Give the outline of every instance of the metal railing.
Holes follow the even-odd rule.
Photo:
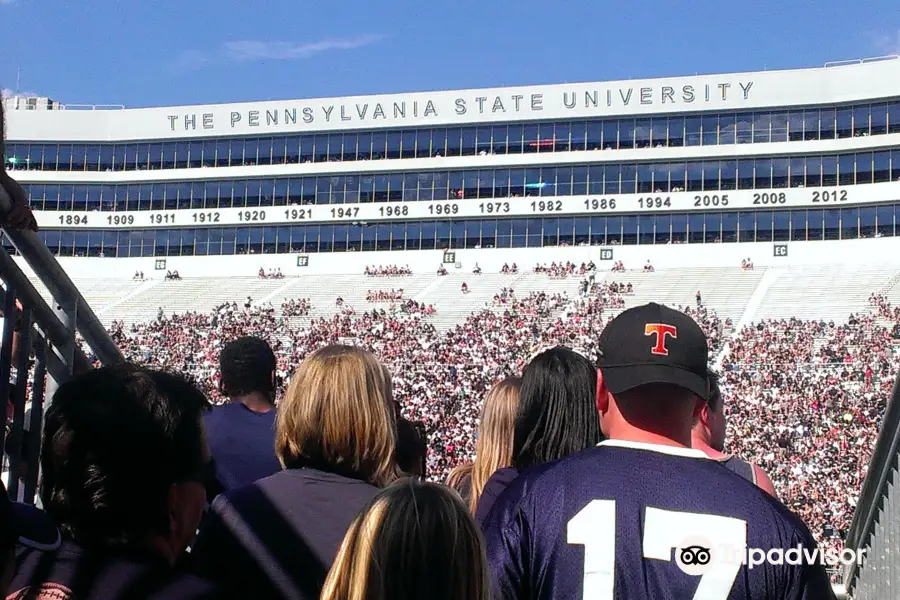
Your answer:
[[[891,54],[880,56],[863,58],[834,61],[830,61],[825,63],[824,67],[828,68],[858,64],[862,64],[892,60],[896,59],[900,59],[900,55],[896,54]]]
[[[851,596],[856,600],[880,600],[900,597],[900,412],[900,375],[899,373],[885,411],[882,427],[869,466],[846,540],[846,547],[855,550],[866,549],[863,565],[851,564],[844,567],[844,583]]]
[[[75,330],[81,334],[97,360],[103,364],[113,364],[124,361],[124,357],[71,280],[33,231],[3,231],[50,294],[51,302],[47,303],[6,249],[0,246],[0,277],[4,285],[0,292],[0,304],[3,308],[3,327],[0,339],[0,403],[2,407],[4,426],[0,428],[0,454],[3,458],[3,470],[10,496],[32,503],[37,488],[40,439],[44,407],[59,386],[72,376],[92,368],[92,364],[76,341]],[[12,206],[8,193],[0,186],[0,214],[8,213]],[[12,404],[12,426],[7,427],[7,407]]]

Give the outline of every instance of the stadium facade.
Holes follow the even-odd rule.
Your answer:
[[[819,68],[641,80],[320,99],[138,109],[81,109],[46,102],[18,103],[8,114],[7,164],[29,195],[47,244],[71,272],[131,276],[135,270],[178,269],[182,275],[254,274],[261,266],[290,273],[359,272],[367,265],[408,264],[415,270],[432,271],[442,262],[493,269],[515,261],[522,267],[553,260],[623,260],[626,265],[734,265],[748,257],[758,264],[891,261],[900,231],[900,60],[879,60]]]

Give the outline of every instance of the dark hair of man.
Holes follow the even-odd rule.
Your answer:
[[[272,375],[276,368],[276,358],[269,344],[264,340],[257,337],[248,336],[239,338],[227,344],[220,353],[221,391],[228,397],[244,396],[256,392],[267,394],[272,394],[274,390]]]
[[[153,534],[166,535],[169,527],[168,493],[172,484],[203,480],[204,464],[201,413],[210,408],[207,399],[194,385],[182,377],[126,363],[90,371],[67,382],[58,389],[45,416],[44,445],[41,454],[42,477],[40,493],[44,508],[65,535],[85,547],[113,548],[143,545]]]
[[[722,407],[721,402],[721,390],[719,384],[719,375],[711,369],[708,369],[707,374],[708,386],[709,390],[707,403],[710,410],[716,412],[720,411]]]
[[[523,374],[515,423],[512,466],[520,470],[559,459],[597,444],[602,438],[596,404],[597,375],[595,366],[584,356],[564,347],[557,347],[538,354],[526,367]]]
[[[397,442],[396,461],[401,471],[408,474],[418,473],[424,476],[424,468],[427,450],[424,428],[421,423],[414,423],[400,416],[397,422],[397,432],[398,438]]]

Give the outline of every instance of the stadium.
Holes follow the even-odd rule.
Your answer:
[[[80,361],[103,363],[118,352],[133,361],[190,374],[212,400],[220,402],[218,353],[231,338],[253,334],[270,341],[284,382],[312,351],[331,342],[368,347],[387,367],[404,417],[425,426],[428,479],[443,482],[455,466],[474,459],[481,406],[491,385],[521,370],[541,350],[564,344],[596,360],[599,331],[621,311],[655,301],[678,309],[696,320],[709,339],[709,362],[719,373],[728,416],[727,450],[765,470],[784,504],[803,519],[823,548],[867,547],[867,563],[831,573],[833,582],[856,598],[884,598],[898,545],[896,484],[900,403],[891,401],[900,355],[900,59],[892,58],[805,69],[573,84],[139,109],[66,105],[47,98],[6,98],[5,170],[22,186],[39,227],[37,234],[7,232],[2,260],[8,316],[20,299],[41,348],[35,369],[76,369]],[[23,495],[34,497],[37,473],[23,479]],[[5,351],[0,369],[19,368]],[[23,409],[12,426],[27,429]],[[77,328],[79,345],[67,342]]]

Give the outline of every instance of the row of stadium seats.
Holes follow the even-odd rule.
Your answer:
[[[122,319],[126,325],[155,318],[161,306],[169,314],[196,311],[206,312],[225,302],[244,303],[249,296],[254,304],[270,303],[277,309],[284,301],[294,298],[308,298],[312,305],[309,319],[336,313],[335,300],[339,297],[357,312],[385,307],[390,304],[366,302],[368,290],[404,289],[404,298],[434,306],[437,312],[430,320],[439,330],[446,330],[464,320],[471,312],[492,304],[493,297],[504,287],[512,287],[520,298],[534,291],[565,294],[572,298],[578,296],[581,277],[551,278],[541,274],[527,272],[514,275],[488,274],[477,275],[456,273],[441,277],[432,274],[393,278],[372,278],[361,275],[339,275],[267,280],[253,277],[213,278],[194,278],[168,282],[159,280],[137,281],[104,278],[76,279],[76,284],[105,324]],[[661,270],[653,272],[596,273],[596,281],[633,282],[636,292],[626,298],[626,308],[653,300],[673,306],[695,305],[697,291],[701,291],[703,304],[716,310],[720,317],[742,323],[791,317],[842,322],[852,313],[864,310],[870,293],[885,294],[890,302],[900,302],[900,273],[877,266],[794,267],[747,270],[736,268],[690,268]],[[33,278],[36,287],[49,299],[49,293]],[[460,292],[463,281],[468,285],[469,293]]]

